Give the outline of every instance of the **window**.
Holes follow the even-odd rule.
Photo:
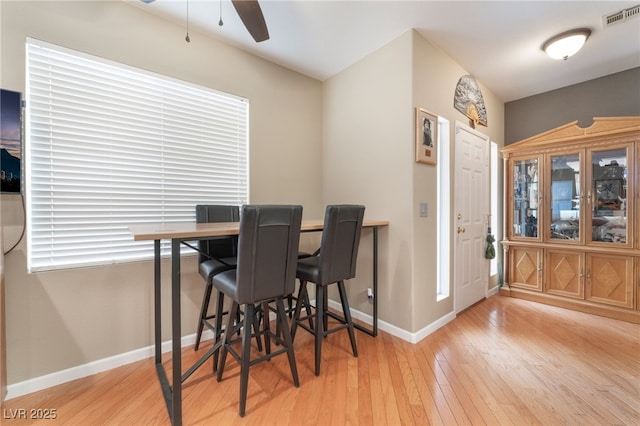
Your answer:
[[[152,258],[152,242],[133,242],[127,227],[131,224],[195,220],[195,204],[215,203],[239,205],[248,202],[248,100],[32,39],[27,39],[26,142],[25,146],[28,266],[29,272]]]
[[[437,299],[438,301],[448,298],[450,293],[450,210],[450,195],[451,191],[450,184],[450,160],[449,121],[441,117],[438,117],[438,132],[439,138],[437,188],[438,206],[437,229],[438,252],[437,253],[438,258],[437,275]]]
[[[497,241],[500,241],[500,231],[498,228],[498,191],[499,167],[500,167],[498,151],[498,146],[495,142],[491,142],[491,152],[490,156],[491,166],[491,190],[491,218],[490,227],[492,230],[492,234]],[[490,277],[493,277],[499,274],[498,267],[498,254],[499,244],[494,241],[494,247],[496,250],[496,256],[490,262]]]

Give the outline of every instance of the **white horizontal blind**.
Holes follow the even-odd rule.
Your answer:
[[[244,99],[168,78],[32,39],[27,39],[26,140],[25,150],[29,271],[35,271],[145,259],[153,256],[152,242],[134,242],[127,226],[142,223],[195,221],[195,205],[208,203],[239,205],[248,202],[248,101]]]

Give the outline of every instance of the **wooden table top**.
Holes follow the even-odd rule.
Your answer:
[[[195,223],[197,222],[176,222],[172,223],[156,223],[136,225],[129,226],[129,230],[133,235],[135,241],[153,240],[178,238],[185,239],[195,239],[207,237],[231,235],[237,235],[239,232],[239,222]],[[302,220],[301,232],[318,231],[323,229],[324,221],[320,220]],[[368,220],[363,221],[363,227],[387,226],[389,221]]]

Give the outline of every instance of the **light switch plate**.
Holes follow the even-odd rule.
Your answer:
[[[420,203],[420,208],[419,213],[420,217],[428,217],[428,203]]]

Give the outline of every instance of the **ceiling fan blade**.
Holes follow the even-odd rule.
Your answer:
[[[261,42],[269,39],[269,35],[265,20],[260,6],[257,0],[232,0],[232,3],[243,23],[256,42]]]

